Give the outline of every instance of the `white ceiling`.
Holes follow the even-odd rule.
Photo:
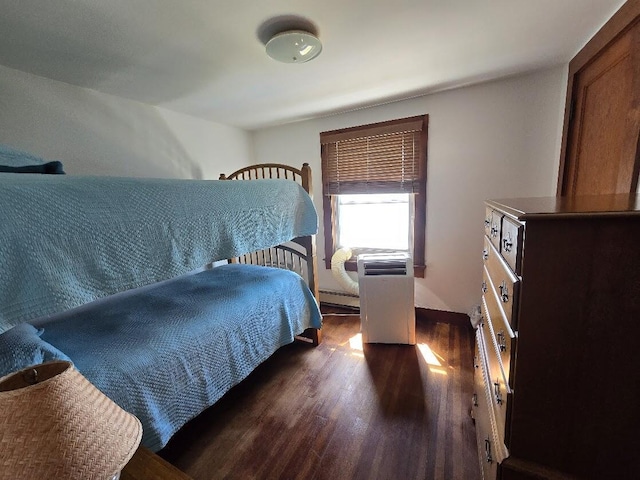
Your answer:
[[[0,64],[8,67],[249,130],[391,101],[568,62],[624,1],[613,0],[316,0],[0,0]],[[267,57],[260,38],[274,26],[267,20],[291,15],[303,17],[314,24],[324,45],[320,56],[306,64],[281,64]]]

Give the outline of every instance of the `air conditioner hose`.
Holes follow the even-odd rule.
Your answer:
[[[348,248],[339,248],[333,255],[331,259],[331,267],[333,276],[346,291],[355,295],[358,295],[359,291],[359,287],[358,282],[352,279],[345,270],[344,263],[352,257],[352,251]]]

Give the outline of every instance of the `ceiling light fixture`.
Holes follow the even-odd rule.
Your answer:
[[[278,61],[286,63],[304,63],[318,56],[322,50],[322,45],[320,41],[316,36],[309,32],[301,30],[292,30],[275,34],[266,44],[266,52],[272,58]]]

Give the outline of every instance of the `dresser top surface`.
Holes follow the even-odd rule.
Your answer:
[[[615,195],[581,196],[571,197],[538,197],[489,200],[485,203],[491,207],[502,211],[506,214],[518,220],[524,220],[546,218],[559,218],[591,216],[634,216],[640,219],[640,194],[617,194]]]

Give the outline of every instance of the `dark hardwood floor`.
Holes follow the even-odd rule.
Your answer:
[[[417,322],[417,346],[370,344],[362,346],[359,336],[359,317],[355,315],[328,315],[324,317],[323,341],[317,348],[299,342],[282,348],[217,403],[183,428],[159,455],[196,479],[414,479],[475,480],[480,478],[475,441],[475,428],[469,413],[473,384],[473,331],[465,326],[421,320]]]

